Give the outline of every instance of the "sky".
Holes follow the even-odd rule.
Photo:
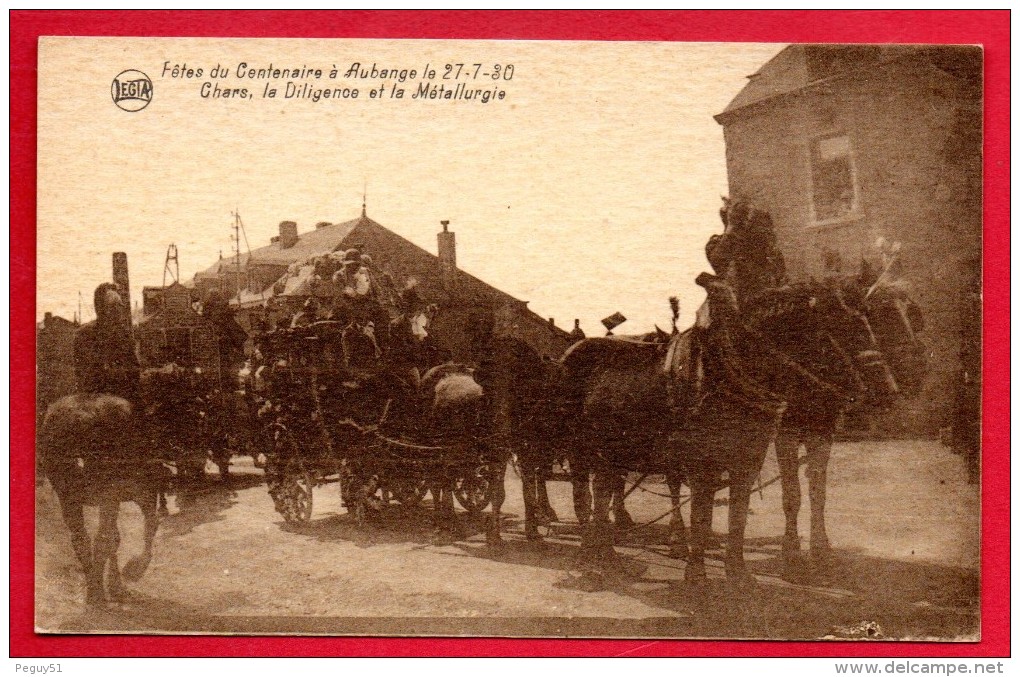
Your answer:
[[[86,320],[94,287],[110,278],[111,253],[128,252],[133,301],[139,302],[142,285],[162,285],[166,246],[177,244],[182,282],[233,251],[231,213],[239,211],[251,249],[267,244],[282,220],[294,220],[301,234],[321,221],[338,222],[358,218],[364,196],[369,217],[434,254],[441,219],[456,233],[458,265],[569,329],[577,317],[588,334],[602,332],[599,320],[619,310],[630,320],[617,331],[635,333],[669,325],[669,295],[680,297],[682,323],[689,323],[704,294],[692,280],[705,269],[704,242],[721,228],[717,212],[727,185],[722,128],[712,119],[783,45],[706,43],[45,38],[40,44],[38,162],[37,318],[48,311],[71,319],[82,295]],[[498,101],[412,99],[420,85],[444,84],[445,64],[460,64],[464,86],[506,95]],[[112,102],[111,83],[125,69],[142,70],[152,81],[152,99],[144,109],[127,113]],[[286,98],[286,81],[315,88],[358,88],[358,99]],[[251,68],[323,69],[322,78],[238,78],[241,63]],[[343,78],[354,62],[365,68],[409,70],[403,85],[386,77]],[[202,97],[212,87],[249,89],[250,99]],[[228,71],[227,78],[209,77],[217,64]],[[394,86],[405,88],[404,99],[390,97]],[[267,84],[277,90],[277,98],[262,97]],[[368,96],[382,84],[382,98]],[[334,65],[340,77],[327,78]]]

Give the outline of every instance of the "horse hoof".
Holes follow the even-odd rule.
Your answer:
[[[684,561],[688,561],[690,557],[689,549],[687,546],[675,545],[671,545],[669,551],[669,557],[675,559]]]
[[[800,545],[800,540],[798,536],[794,536],[784,535],[782,543],[782,551],[785,556],[793,555],[800,552],[801,548]]]
[[[150,564],[151,557],[139,556],[129,560],[122,570],[122,575],[126,580],[133,581],[137,581],[141,579]]]
[[[635,523],[632,517],[626,512],[622,512],[614,515],[614,522],[617,528],[624,529],[629,529],[634,527]]]
[[[486,537],[486,542],[489,547],[497,548],[501,548],[504,544],[501,534],[498,528],[494,530],[490,528],[487,530]]]
[[[537,519],[542,525],[548,525],[559,521],[558,516],[554,511],[545,510],[538,514]]]
[[[697,585],[702,585],[707,583],[707,573],[703,565],[701,566],[688,565],[685,569],[684,574],[684,579],[686,583]]]
[[[114,585],[109,588],[107,595],[110,602],[121,604],[130,601],[132,595],[129,589],[122,585]]]

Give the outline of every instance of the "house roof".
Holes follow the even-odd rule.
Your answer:
[[[911,57],[924,59],[928,64],[956,78],[966,80],[980,78],[982,50],[978,47],[931,45],[845,45],[797,44],[788,46],[767,62],[755,73],[748,76],[748,82],[715,119],[722,124],[735,112],[769,100],[799,92],[814,85],[872,69],[882,64]]]
[[[229,273],[234,271],[237,264],[234,257],[225,258],[220,258],[215,264],[204,270],[200,271],[195,274],[194,279],[213,278],[218,278],[220,275]],[[249,253],[242,253],[239,257],[240,266],[242,270],[246,267],[249,257]]]
[[[359,223],[365,221],[372,222],[366,215],[343,223],[323,225],[305,233],[299,233],[297,241],[292,247],[283,247],[280,240],[240,255],[240,270],[245,270],[248,265],[269,265],[288,266],[336,250]],[[237,264],[234,257],[222,258],[210,267],[195,274],[195,279],[214,278],[235,272]]]
[[[290,266],[367,240],[382,250],[390,248],[414,253],[413,259],[421,262],[414,269],[403,272],[414,275],[433,295],[442,295],[446,293],[440,280],[439,260],[437,256],[388,229],[362,213],[361,217],[345,222],[320,226],[313,230],[298,234],[297,242],[291,247],[283,248],[279,240],[242,256],[241,267],[243,271],[248,265]],[[546,323],[543,319],[527,307],[527,302],[519,300],[457,267],[456,272],[456,296],[462,299],[481,300],[492,303],[515,305],[537,322]],[[289,275],[285,274],[261,292],[243,291],[240,298],[231,299],[231,304],[246,307],[261,305],[278,294],[274,290],[278,281],[287,279]],[[235,263],[232,259],[222,259],[212,266],[196,275],[195,279],[214,278],[235,272]],[[567,336],[566,331],[556,326],[555,331]],[[387,252],[365,251],[373,256]]]
[[[372,221],[363,215],[359,218],[342,223],[323,225],[313,230],[298,235],[297,241],[293,246],[284,248],[280,240],[251,251],[252,264],[288,265],[336,250],[353,230],[363,221]]]

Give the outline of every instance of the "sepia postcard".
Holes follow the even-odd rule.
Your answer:
[[[36,336],[35,628],[37,633],[539,637],[978,642],[981,637],[981,413],[983,49],[965,45],[313,39],[45,37],[38,41]]]

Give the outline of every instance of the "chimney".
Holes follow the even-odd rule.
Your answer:
[[[296,222],[290,221],[282,221],[279,226],[279,241],[282,249],[287,249],[292,247],[298,242],[297,227]]]
[[[122,299],[126,313],[126,317],[130,318],[130,292],[128,268],[127,254],[124,252],[115,252],[112,256],[112,278],[114,283],[117,284],[121,291]]]
[[[438,254],[442,284],[448,289],[453,289],[456,281],[456,252],[455,233],[448,231],[449,220],[444,220],[440,222],[444,229],[437,234],[438,244]]]

